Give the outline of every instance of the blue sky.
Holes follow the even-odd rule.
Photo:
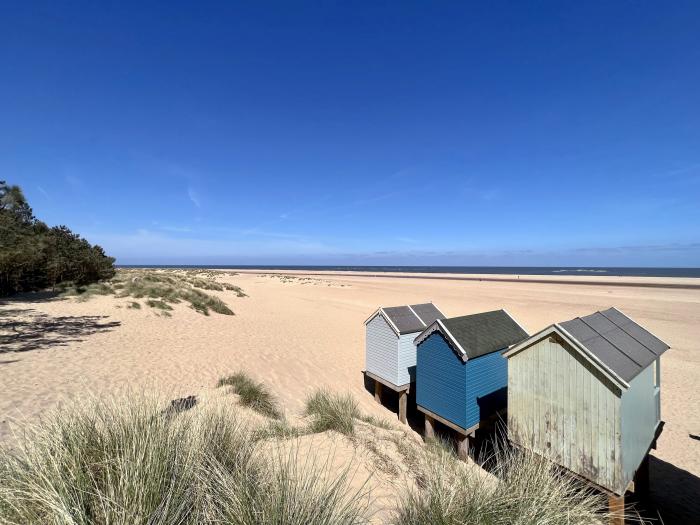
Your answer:
[[[126,263],[158,263],[700,266],[700,4],[696,2],[392,2],[323,2],[184,3],[63,2],[4,4],[0,24],[0,177],[23,187],[38,216],[50,224],[66,224]]]

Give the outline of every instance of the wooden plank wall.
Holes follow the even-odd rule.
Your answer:
[[[562,341],[554,337],[546,337],[508,359],[508,422],[511,439],[607,489],[618,492],[625,489],[621,485],[620,391],[586,360]]]

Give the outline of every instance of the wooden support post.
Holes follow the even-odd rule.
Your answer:
[[[376,402],[381,404],[382,390],[383,386],[380,382],[375,380],[375,390],[374,397]]]
[[[642,462],[639,467],[635,475],[634,482],[635,492],[639,497],[646,498],[649,494],[649,455],[647,454]]]
[[[608,508],[610,515],[610,525],[625,525],[625,512],[624,495],[620,496],[609,494],[608,497]]]
[[[425,417],[425,429],[424,436],[426,440],[431,439],[435,437],[434,428],[434,419],[430,416],[426,414]]]
[[[406,424],[407,422],[407,403],[408,391],[404,390],[399,393],[399,419],[401,423]]]
[[[457,439],[457,454],[459,458],[464,461],[468,460],[469,454],[469,436],[459,435]]]

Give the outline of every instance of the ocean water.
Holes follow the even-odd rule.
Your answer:
[[[269,265],[117,265],[124,268],[212,268],[225,269],[282,270],[331,271],[356,272],[371,272],[375,273],[388,272],[480,274],[509,275],[554,275],[577,276],[624,276],[647,277],[685,277],[700,278],[700,268],[629,267],[506,267],[484,266],[335,266]]]

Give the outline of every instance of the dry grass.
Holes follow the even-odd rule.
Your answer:
[[[104,402],[93,402],[54,413],[23,433],[21,442],[14,449],[0,448],[0,524],[79,524],[90,525],[123,524],[204,524],[351,525],[368,523],[366,494],[348,488],[352,465],[337,473],[316,464],[314,458],[300,463],[293,449],[284,457],[256,444],[262,439],[285,439],[298,436],[301,431],[282,421],[273,421],[262,429],[252,432],[229,406],[199,406],[177,414],[166,415],[161,404],[141,396]],[[425,446],[395,437],[401,454],[411,458],[417,484],[397,506],[391,522],[395,525],[592,524],[607,521],[605,499],[557,472],[552,465],[534,455],[500,447],[488,459],[490,476],[475,465],[459,461],[450,447],[434,441]],[[352,423],[359,413],[351,397],[320,391],[309,398],[306,408],[316,427],[352,434]],[[221,379],[220,385],[244,389],[251,381],[242,373]],[[375,450],[385,460],[385,473],[397,473],[392,459],[380,450]]]
[[[451,525],[466,524],[483,525],[502,524],[535,525],[545,524],[578,525],[602,524],[608,521],[606,500],[577,481],[556,471],[553,465],[530,452],[498,447],[488,459],[489,469],[496,477],[491,477],[475,465],[459,461],[449,445],[443,446],[437,441],[424,448],[424,452],[417,457],[418,488],[407,495],[396,513],[394,525],[422,525],[428,523]]]
[[[219,272],[187,270],[142,270],[120,269],[112,280],[85,286],[65,285],[63,294],[67,296],[77,296],[79,300],[86,300],[95,295],[114,295],[119,298],[146,299],[146,304],[152,308],[166,312],[172,310],[172,305],[182,302],[188,303],[191,308],[207,316],[210,311],[225,315],[233,315],[233,311],[219,298],[204,291],[235,291],[237,297],[245,297],[245,293],[237,286],[216,280],[223,274]]]
[[[216,387],[230,386],[232,391],[239,395],[239,400],[242,405],[250,408],[268,417],[279,420],[282,420],[282,413],[274,396],[263,383],[256,382],[243,372],[238,372],[232,375],[219,379]]]
[[[161,525],[229,524],[254,525],[265,523],[284,525],[352,525],[367,522],[365,495],[348,490],[348,472],[330,473],[311,463],[299,463],[294,454],[274,459],[256,450],[252,435],[233,413],[222,408],[210,409],[197,408],[172,417],[163,416],[157,403],[139,397],[91,404],[58,412],[27,433],[17,450],[0,449],[0,524],[69,524],[102,525],[110,524]]]
[[[352,436],[354,433],[354,420],[361,416],[355,400],[348,394],[342,394],[332,393],[326,390],[321,389],[312,394],[306,401],[305,415],[311,418],[310,427],[313,432],[323,432],[329,430],[333,430],[346,435]]]

